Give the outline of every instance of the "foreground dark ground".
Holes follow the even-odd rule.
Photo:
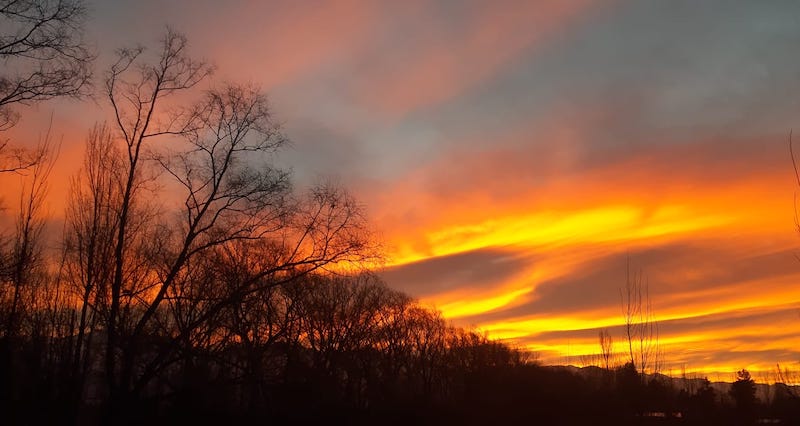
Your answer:
[[[107,401],[93,385],[80,401],[70,395],[53,392],[50,373],[39,371],[22,383],[8,379],[33,366],[28,363],[14,372],[4,371],[3,424],[332,424],[466,424],[471,425],[506,424],[581,425],[591,424],[672,425],[743,425],[767,422],[775,424],[800,424],[800,400],[797,389],[779,384],[770,387],[769,400],[757,399],[755,385],[748,377],[733,384],[711,383],[704,379],[674,379],[658,375],[641,376],[630,364],[614,369],[541,366],[523,361],[520,352],[462,331],[463,346],[449,348],[442,353],[453,362],[399,367],[391,377],[378,366],[387,362],[384,352],[338,354],[336,363],[342,368],[316,369],[312,361],[317,355],[307,350],[292,353],[291,348],[283,348],[285,363],[280,375],[231,377],[209,365],[194,364],[191,372],[181,371],[182,376],[171,384],[164,383],[128,400]],[[15,390],[8,387],[9,383],[17,383]]]

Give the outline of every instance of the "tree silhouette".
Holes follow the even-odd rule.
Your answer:
[[[752,379],[750,374],[745,368],[737,372],[737,380],[730,386],[729,394],[733,400],[738,414],[740,416],[740,420],[747,424],[755,421],[756,391],[755,383]]]
[[[42,145],[43,155],[39,162],[31,165],[28,176],[20,176],[20,195],[18,212],[13,232],[3,248],[0,260],[0,355],[1,407],[11,414],[23,411],[13,403],[23,398],[20,390],[33,385],[25,383],[26,379],[14,363],[15,358],[31,358],[30,371],[36,371],[45,360],[42,354],[28,352],[25,343],[44,344],[43,340],[51,334],[47,318],[49,303],[58,300],[49,293],[52,289],[44,234],[47,215],[45,205],[48,188],[48,179],[56,158],[56,149],[52,146],[48,135]]]
[[[613,339],[611,335],[607,329],[603,329],[599,331],[599,344],[601,349],[601,353],[604,363],[605,369],[610,371],[611,367],[611,362],[614,355],[613,352]]]
[[[20,115],[17,106],[29,105],[59,97],[81,98],[89,93],[94,55],[83,38],[86,9],[83,0],[0,0],[0,58],[3,62],[3,67],[0,71],[0,132],[6,131],[18,122]],[[31,150],[11,146],[8,140],[0,140],[0,172],[18,172],[44,160],[46,156],[46,147],[41,147]]]
[[[625,338],[628,346],[628,361],[631,365],[635,366],[643,377],[649,372],[658,372],[659,368],[658,325],[654,317],[649,292],[649,286],[641,272],[631,273],[629,258],[626,264],[626,279],[625,286],[620,289],[620,296],[624,325]]]
[[[189,56],[186,37],[168,29],[155,60],[147,60],[143,48],[120,50],[106,78],[107,95],[115,113],[116,133],[122,141],[121,176],[113,178],[115,193],[111,196],[114,231],[112,257],[98,260],[114,265],[109,285],[107,311],[103,319],[106,332],[105,370],[109,395],[111,421],[152,387],[152,381],[181,361],[189,369],[196,349],[209,350],[209,341],[219,342],[219,326],[232,307],[333,264],[361,261],[373,255],[361,208],[341,187],[322,183],[300,195],[292,190],[288,173],[270,164],[274,155],[287,142],[273,118],[265,95],[255,87],[226,83],[203,91],[196,103],[177,105],[175,95],[193,89],[212,72],[210,66]],[[219,267],[246,266],[245,273],[232,282]],[[177,199],[180,207],[173,211],[156,206]],[[171,192],[160,199],[159,185],[169,185]]]
[[[118,219],[115,209],[120,203],[121,187],[123,180],[121,154],[109,129],[105,126],[96,126],[89,134],[86,141],[84,158],[81,169],[71,182],[65,213],[65,220],[62,250],[61,284],[71,296],[77,319],[73,327],[74,339],[70,339],[71,347],[70,378],[77,404],[85,390],[85,384],[92,365],[99,355],[97,345],[99,322],[108,317],[111,285],[114,269],[113,262],[114,240],[118,226]]]

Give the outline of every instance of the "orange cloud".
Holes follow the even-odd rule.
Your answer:
[[[626,252],[649,279],[656,318],[665,324],[661,338],[668,368],[678,369],[684,363],[697,372],[732,371],[745,367],[768,372],[778,362],[785,364],[800,354],[786,348],[797,347],[800,321],[786,322],[787,313],[779,318],[786,325],[778,330],[759,320],[748,325],[742,321],[789,306],[800,306],[800,293],[794,284],[800,277],[800,265],[791,254],[798,241],[793,229],[792,195],[795,189],[782,135],[771,135],[737,140],[705,139],[682,142],[654,140],[648,150],[621,151],[593,163],[583,163],[591,128],[563,131],[557,125],[515,130],[490,148],[443,152],[442,157],[422,166],[374,198],[373,209],[392,251],[394,264],[386,274],[390,284],[403,288],[414,276],[403,271],[427,265],[429,282],[445,279],[459,282],[420,293],[422,300],[435,306],[458,324],[476,326],[494,337],[507,339],[540,352],[546,362],[573,362],[598,352],[597,334],[600,328],[611,328],[620,340],[619,287],[624,284]],[[504,259],[523,259],[489,280],[478,271]],[[558,157],[559,147],[566,145],[571,158],[556,165],[535,155],[540,151]],[[543,145],[518,143],[528,133],[528,139],[549,141]],[[724,318],[711,325],[704,324],[703,318]],[[472,253],[504,253],[475,258]],[[460,263],[444,259],[465,259]]]
[[[210,57],[221,66],[221,73],[256,82],[266,89],[292,84],[303,78],[352,58],[354,54],[362,49],[372,33],[380,27],[384,14],[376,2],[357,0],[343,0],[311,3],[297,2],[274,4],[246,2],[233,9],[214,17],[216,26],[225,30],[224,38],[206,28],[196,28],[199,40],[195,45],[203,46],[211,52]]]
[[[420,4],[415,21],[410,21],[407,38],[418,41],[379,66],[381,71],[367,76],[367,80],[357,89],[364,103],[395,116],[452,99],[502,70],[520,56],[522,52],[541,44],[580,17],[595,2],[588,0],[571,1],[475,3],[467,18],[454,29],[452,22],[444,22],[452,16],[441,16],[442,21],[437,21],[436,8],[431,4]],[[420,21],[435,20],[433,25],[416,25]]]

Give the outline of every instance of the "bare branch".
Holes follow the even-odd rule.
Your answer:
[[[95,56],[83,39],[86,10],[83,0],[2,0],[0,4],[0,54],[6,65],[0,75],[0,129],[11,127],[16,120],[15,113],[9,109],[16,104],[28,104],[60,97],[82,97],[88,95],[92,76],[91,66]]]

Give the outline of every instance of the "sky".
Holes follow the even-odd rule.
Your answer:
[[[245,81],[264,88],[293,145],[279,156],[301,187],[321,178],[341,181],[364,205],[387,253],[387,265],[379,271],[387,283],[438,309],[455,324],[472,327],[538,353],[544,363],[586,364],[599,351],[598,330],[609,329],[619,352],[623,351],[621,293],[629,269],[647,281],[666,372],[684,370],[718,374],[728,381],[743,367],[767,376],[776,364],[800,370],[800,239],[794,221],[794,195],[798,188],[788,151],[788,132],[800,129],[800,6],[797,2],[679,1],[332,1],[284,2],[146,1],[91,1],[87,36],[98,52],[97,70],[100,77],[119,46],[154,45],[168,24],[189,37],[192,52],[216,64],[218,80]],[[55,206],[76,169],[88,128],[108,117],[108,105],[100,95],[93,101],[53,101],[21,110],[23,119],[10,133],[15,141],[34,143],[41,135],[42,123],[52,120],[52,132],[63,140],[52,191]]]

